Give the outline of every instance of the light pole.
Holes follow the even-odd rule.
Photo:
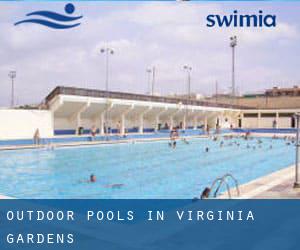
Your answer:
[[[14,80],[16,77],[16,71],[10,71],[8,75],[11,79],[11,107],[14,107],[15,103],[14,98],[15,93],[14,92]]]
[[[234,98],[236,93],[235,92],[235,48],[237,45],[237,38],[236,36],[232,36],[231,38],[230,36],[230,46],[232,49],[232,97]]]
[[[149,95],[150,93],[150,80],[151,76],[150,78],[151,74],[152,74],[151,92],[152,97],[154,95],[154,91],[155,81],[156,69],[154,65],[152,68],[149,68],[146,70],[148,74],[148,78],[149,90]]]
[[[105,86],[107,93],[109,89],[108,83],[109,79],[108,80],[109,76],[109,55],[113,55],[115,53],[113,49],[108,47],[105,47],[100,50],[101,53],[105,53],[106,61],[106,73]]]
[[[216,81],[215,84],[215,100],[217,104],[218,101],[218,81]]]
[[[154,88],[155,84],[156,70],[155,65],[152,70],[152,97],[154,94]]]
[[[155,82],[156,70],[155,66],[153,66],[152,71],[152,88],[151,93],[152,91],[152,97],[154,94],[154,90]]]
[[[108,108],[109,104],[108,102],[109,94],[108,90],[109,92],[109,56],[114,54],[115,53],[113,49],[108,47],[104,47],[106,48],[101,48],[100,52],[105,54],[105,62],[106,66],[105,81],[106,99],[106,104],[105,121],[105,127],[104,125],[106,131],[105,131],[108,135]],[[107,138],[108,140],[108,137]]]
[[[295,167],[295,179],[294,188],[300,188],[299,171],[299,158],[300,144],[299,140],[300,128],[300,113],[296,113],[294,116],[294,117],[296,121],[297,130],[296,137],[296,145],[295,143],[296,148],[296,152]]]
[[[150,95],[151,93],[151,78],[152,70],[153,69],[149,68],[145,71],[147,72],[148,82],[148,89],[147,94]]]
[[[191,75],[192,67],[187,65],[184,65],[183,69],[187,72],[187,86],[188,96],[188,100],[190,100],[191,96]]]
[[[191,94],[191,75],[192,67],[187,65],[184,65],[183,68],[187,73],[187,93],[188,91],[187,95],[186,106],[185,123],[185,128],[186,126],[186,121],[188,113],[188,105],[190,104]]]

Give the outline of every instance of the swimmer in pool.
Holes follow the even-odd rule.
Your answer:
[[[205,149],[205,152],[209,153],[207,152],[209,152],[209,148],[207,146]]]
[[[96,181],[96,177],[93,173],[92,175],[91,173],[89,182],[91,183],[95,183]]]
[[[184,139],[183,137],[182,141],[186,144],[188,144],[186,145],[190,144],[185,137]]]
[[[112,184],[106,185],[107,188],[111,188],[118,189],[123,187],[124,185],[125,184],[120,184],[116,183],[118,184]]]
[[[96,181],[96,176],[93,174],[91,174],[89,179],[81,180],[79,180],[79,183],[95,183]]]
[[[200,197],[200,199],[208,199],[211,191],[212,190],[208,187],[206,187],[203,191]]]

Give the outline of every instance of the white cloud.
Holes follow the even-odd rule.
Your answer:
[[[79,12],[84,14],[82,25],[75,29],[64,31],[56,31],[33,25],[27,25],[14,27],[11,16],[16,15],[22,17],[26,14],[27,8],[17,7],[13,4],[9,5],[10,15],[0,15],[0,81],[5,88],[0,95],[0,104],[10,103],[8,95],[10,86],[7,75],[7,71],[13,68],[17,70],[17,92],[20,102],[36,102],[46,95],[49,90],[57,85],[67,85],[98,88],[103,88],[105,72],[104,56],[99,52],[102,47],[107,45],[115,49],[115,53],[110,60],[110,89],[145,93],[147,89],[147,81],[146,68],[155,64],[157,70],[156,89],[163,93],[187,91],[184,84],[185,73],[182,69],[183,64],[189,64],[193,67],[192,76],[192,89],[207,94],[213,92],[215,80],[219,81],[220,88],[226,91],[230,83],[231,53],[228,42],[229,36],[234,34],[238,36],[237,59],[237,82],[244,91],[257,89],[281,80],[295,82],[299,80],[298,68],[294,64],[296,57],[295,50],[299,50],[299,36],[298,17],[293,17],[298,21],[292,23],[284,18],[289,14],[288,9],[282,10],[278,25],[275,29],[234,28],[207,28],[205,24],[206,15],[212,13],[230,13],[228,4],[204,3],[139,3],[102,5],[94,3],[78,3]],[[44,4],[43,7],[54,8],[61,11],[63,5]],[[31,9],[36,8],[39,4],[31,4]],[[295,6],[300,10],[300,5]]]

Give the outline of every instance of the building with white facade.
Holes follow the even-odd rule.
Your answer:
[[[300,112],[300,108],[278,109],[256,109],[237,105],[213,103],[197,100],[126,93],[67,87],[56,87],[46,98],[44,102],[46,108],[39,110],[5,109],[0,109],[0,140],[17,139],[31,139],[38,128],[42,138],[48,138],[64,136],[76,136],[80,134],[90,134],[92,127],[98,135],[111,134],[125,134],[134,133],[139,134],[156,132],[162,130],[168,130],[175,127],[185,130],[203,130],[220,128],[221,129],[235,128],[252,129],[290,129],[295,127],[294,113]]]

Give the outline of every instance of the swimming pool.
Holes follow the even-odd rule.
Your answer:
[[[167,141],[92,146],[49,149],[6,151],[0,151],[0,193],[9,196],[20,198],[192,198],[198,195],[206,186],[210,186],[214,179],[226,173],[231,173],[237,178],[240,184],[247,182],[293,164],[294,160],[294,145],[289,145],[282,139],[261,138],[262,142],[260,149],[256,139],[248,140],[240,139],[224,140],[224,146],[220,148],[220,140],[202,139],[189,140],[189,145],[179,140],[175,149],[169,147]],[[89,183],[85,182],[93,172],[97,178],[97,183]],[[125,184],[119,188],[112,188],[110,184]],[[209,153],[205,152],[205,147],[209,147]]]

